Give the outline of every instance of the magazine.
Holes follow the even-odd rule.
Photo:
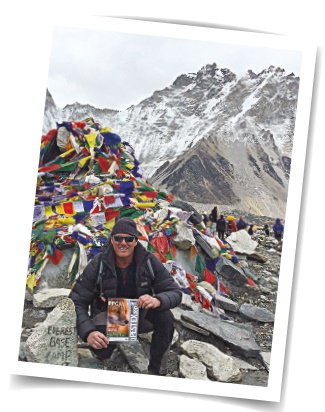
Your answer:
[[[112,342],[116,342],[133,343],[137,342],[138,338],[139,308],[136,303],[138,299],[114,298],[108,298],[107,334],[107,338]]]

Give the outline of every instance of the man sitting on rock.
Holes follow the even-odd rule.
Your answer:
[[[109,358],[116,346],[108,341],[106,334],[107,310],[107,298],[115,297],[137,299],[137,304],[140,308],[139,333],[146,333],[153,330],[148,370],[150,374],[167,375],[167,359],[174,332],[174,317],[170,310],[181,303],[182,293],[177,283],[161,262],[138,242],[138,234],[135,221],[129,218],[122,218],[115,223],[112,230],[110,239],[98,254],[90,261],[84,271],[78,279],[69,296],[74,301],[77,317],[77,328],[80,338],[89,344],[93,352],[100,358]],[[91,308],[89,316],[89,305]]]

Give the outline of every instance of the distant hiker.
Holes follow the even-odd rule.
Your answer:
[[[226,230],[226,221],[223,215],[220,215],[219,219],[217,221],[217,231],[219,239],[224,239],[225,234]]]
[[[239,220],[238,220],[236,225],[237,229],[237,230],[246,229],[246,228],[248,225],[249,224],[244,221],[242,216],[240,216]]]
[[[218,209],[216,205],[212,210],[210,215],[209,217],[211,222],[211,231],[213,235],[216,230],[216,228],[218,216]]]
[[[227,219],[227,224],[226,231],[228,237],[232,232],[236,232],[237,230],[236,224],[234,216],[228,216]]]
[[[207,225],[209,221],[209,220],[206,210],[202,215],[203,223],[204,221],[205,226],[207,226]]]
[[[248,234],[252,236],[253,234],[253,226],[254,226],[252,223],[249,227],[248,232]]]
[[[274,237],[279,241],[281,241],[283,236],[284,227],[279,218],[277,218],[274,225],[273,226]]]
[[[270,234],[269,228],[268,224],[265,224],[263,228],[264,231],[267,236],[271,235]]]

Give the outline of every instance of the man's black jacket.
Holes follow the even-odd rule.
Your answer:
[[[86,342],[88,335],[97,328],[91,318],[101,312],[107,311],[107,302],[100,298],[117,297],[117,275],[115,265],[115,253],[112,245],[109,241],[101,252],[94,257],[88,264],[82,274],[77,280],[69,296],[74,301],[77,317],[77,327],[78,333],[82,340]],[[182,293],[179,286],[165,267],[152,253],[148,251],[138,242],[134,250],[134,255],[136,283],[135,299],[145,294],[153,295],[160,300],[161,305],[154,310],[162,311],[176,307],[181,303]],[[100,277],[100,262],[102,262],[102,273]],[[89,306],[91,306],[91,312],[89,316]]]

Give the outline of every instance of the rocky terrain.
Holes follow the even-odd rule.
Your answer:
[[[239,312],[224,311],[229,319],[237,323],[252,327],[254,338],[261,350],[257,356],[248,356],[241,352],[236,350],[220,339],[202,334],[202,329],[197,332],[186,327],[176,316],[176,329],[179,335],[171,350],[168,364],[169,370],[169,376],[182,378],[179,371],[180,364],[179,359],[183,352],[182,347],[183,343],[190,340],[198,340],[202,342],[210,342],[225,354],[248,363],[241,369],[242,375],[241,380],[233,383],[246,385],[267,386],[270,356],[272,346],[273,328],[273,322],[263,322],[251,319]],[[266,258],[264,262],[242,256],[241,264],[248,268],[256,287],[246,286],[240,287],[227,283],[232,293],[232,299],[240,306],[247,303],[259,308],[263,308],[274,314],[276,306],[277,292],[281,254],[281,244],[271,236],[267,237],[262,230],[257,230],[251,238],[259,242],[255,253]],[[104,368],[110,370],[134,372],[128,361],[128,356],[132,359],[128,353],[117,350],[109,361],[104,362]],[[139,339],[144,351],[148,356],[149,350],[148,336],[144,336]],[[181,308],[185,311],[193,311],[193,306],[183,301]],[[93,358],[84,362],[96,365],[101,368],[103,365]],[[212,315],[204,313],[208,316]]]
[[[241,285],[223,278],[223,282],[230,289],[230,297],[216,304],[224,319],[220,322],[220,317],[205,309],[199,304],[194,302],[189,295],[184,294],[181,306],[173,310],[175,321],[175,331],[173,344],[171,348],[168,365],[168,376],[178,378],[208,379],[225,381],[244,385],[267,386],[273,333],[273,316],[276,307],[277,289],[281,256],[281,244],[271,236],[266,236],[260,226],[256,226],[251,240],[258,242],[253,254],[236,253],[241,266],[253,281],[254,285],[245,284]],[[76,366],[80,367],[136,373],[146,373],[148,360],[151,334],[139,335],[139,342],[135,345],[120,344],[109,360],[102,361],[96,358],[89,349],[88,345],[78,340]],[[26,291],[26,296],[21,345],[20,360],[27,361],[28,346],[26,342],[37,328],[37,324],[44,321],[50,314],[53,308],[42,308],[42,303],[37,310],[32,296]],[[224,356],[232,360],[236,372],[232,372],[226,377],[220,375],[220,371],[211,372],[206,350],[203,357],[198,354],[205,349],[198,346],[208,344],[207,350],[211,354],[216,347],[219,351],[216,356]],[[218,322],[239,326],[243,332],[250,335],[248,347],[244,346],[232,336],[215,333],[213,329]],[[221,371],[223,359],[216,358],[213,362],[220,365]],[[259,220],[262,225],[261,217],[255,215],[255,220]]]

